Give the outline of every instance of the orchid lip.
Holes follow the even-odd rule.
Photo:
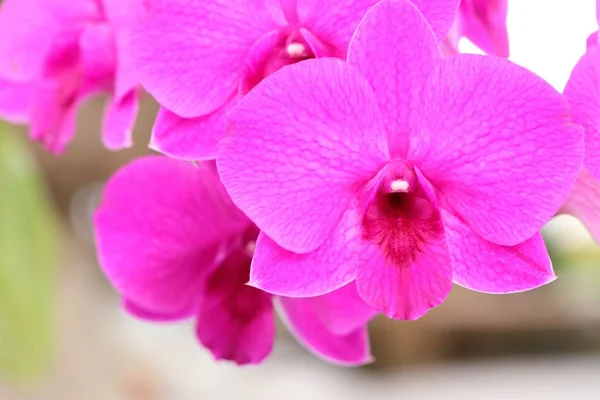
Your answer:
[[[389,163],[382,173],[384,174],[373,189],[374,193],[364,213],[361,226],[363,239],[377,245],[388,260],[400,268],[405,268],[419,257],[430,241],[443,234],[439,211],[434,203],[426,194],[415,172],[414,167],[398,160]]]

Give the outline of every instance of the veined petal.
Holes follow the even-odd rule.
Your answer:
[[[392,156],[405,158],[408,144],[408,134],[413,120],[420,112],[418,103],[427,77],[437,62],[442,56],[436,39],[431,28],[419,10],[408,0],[385,0],[380,2],[367,13],[357,28],[349,49],[348,62],[362,72],[373,90],[384,118],[389,138]]]
[[[355,279],[357,269],[360,264],[359,249],[355,245],[360,239],[359,217],[355,212],[349,211],[342,218],[339,224],[333,231],[330,236],[320,247],[313,251],[305,254],[294,253],[279,246],[263,232],[259,234],[252,264],[249,284],[271,293],[291,297],[302,297],[322,295],[342,287]]]
[[[350,40],[358,24],[367,11],[379,1],[377,0],[300,0],[297,6],[299,18],[303,23],[304,27],[322,41],[328,44],[333,50],[333,56],[345,58]]]
[[[142,84],[161,104],[181,117],[191,118],[208,114],[222,107],[236,91],[241,80],[246,56],[253,43],[276,26],[270,15],[259,2],[252,0],[204,1],[191,2],[182,0],[149,0],[144,3],[145,10],[136,21],[131,22],[131,32],[128,36],[128,47],[134,67],[138,72]]]
[[[431,76],[425,89],[421,107],[425,112],[419,125],[411,133],[411,146],[409,158],[433,185],[441,208],[446,209],[460,217],[480,236],[497,244],[514,245],[530,238],[553,217],[567,197],[580,171],[583,153],[583,129],[571,121],[568,103],[554,88],[533,73],[505,59],[495,57],[460,54],[443,60]]]
[[[431,27],[437,38],[440,42],[447,36],[457,16],[457,14],[461,0],[437,0],[433,1],[429,0],[411,0],[423,15]]]
[[[371,245],[364,248],[362,252],[362,264],[358,271],[356,282],[359,293],[368,304],[380,312],[391,318],[403,320],[414,320],[421,317],[432,308],[441,304],[446,298],[452,288],[452,268],[445,239],[441,236],[435,239],[430,239],[420,250],[420,254],[408,265],[399,266],[385,257],[383,252],[377,246]]]
[[[449,212],[442,213],[450,256],[454,273],[454,282],[469,289],[489,293],[513,293],[533,289],[548,283],[556,279],[552,269],[552,265],[542,237],[538,232],[531,238],[519,244],[512,246],[503,246],[492,243],[484,239],[472,231],[465,223]]]
[[[346,210],[356,190],[379,171],[388,159],[386,134],[378,107],[370,87],[363,77],[341,60],[323,58],[304,61],[284,68],[264,80],[242,99],[228,114],[228,134],[221,142],[217,162],[221,178],[233,200],[256,224],[267,235],[284,248],[299,253],[307,253],[319,247],[333,230]]]

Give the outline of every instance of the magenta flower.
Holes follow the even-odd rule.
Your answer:
[[[164,321],[195,317],[197,338],[219,359],[232,360],[240,364],[259,363],[270,353],[274,339],[273,301],[277,303],[291,331],[304,346],[324,359],[347,365],[358,365],[371,361],[366,324],[375,312],[359,298],[353,283],[325,296],[303,299],[279,298],[247,285],[253,249],[258,230],[231,202],[221,185],[213,165],[201,164],[197,166],[163,157],[152,156],[137,160],[121,169],[107,184],[102,204],[96,213],[94,220],[100,264],[110,281],[123,297],[126,310],[146,320]]]
[[[224,136],[225,114],[237,100],[266,76],[284,66],[315,57],[345,57],[349,41],[360,19],[378,0],[282,0],[272,1],[238,0],[220,1],[148,0],[144,19],[134,26],[130,47],[142,84],[162,105],[154,127],[151,147],[174,157],[192,160],[214,158],[218,141]],[[446,36],[458,8],[459,0],[414,0],[416,4],[426,17],[440,41]]]
[[[573,70],[569,80],[564,90],[564,95],[570,103],[573,120],[585,128],[585,143],[584,170],[581,174],[568,200],[562,208],[562,211],[578,217],[585,225],[596,241],[600,243],[600,111],[600,46],[590,46],[585,55],[582,56]]]
[[[569,194],[582,165],[583,131],[571,122],[567,101],[543,79],[503,58],[459,54],[443,60],[433,32],[417,9],[408,0],[384,0],[371,9],[359,25],[348,50],[348,64],[336,59],[309,60],[283,69],[260,83],[229,112],[228,136],[221,142],[217,163],[222,180],[234,202],[261,228],[249,277],[251,285],[286,297],[320,295],[355,281],[360,295],[373,307],[393,318],[415,319],[444,301],[453,282],[477,291],[504,293],[528,290],[555,279],[539,229],[554,215]]]
[[[482,50],[488,54],[507,58],[509,55],[509,43],[506,23],[508,8],[508,0],[462,0],[460,6],[460,11],[450,34],[443,43],[443,49],[446,54],[453,54],[458,53],[458,44],[461,37],[466,37]]]
[[[587,39],[587,44],[588,50],[590,47],[597,46],[600,42],[600,38],[598,30],[589,35]],[[600,0],[596,0],[596,16],[598,24],[600,25]]]
[[[77,107],[85,100],[96,93],[108,93],[111,97],[105,113],[103,124],[103,141],[108,148],[117,149],[129,146],[131,142],[131,132],[137,111],[136,79],[122,49],[123,34],[119,31],[123,17],[122,12],[123,2],[115,0],[5,0],[0,8],[0,70],[0,117],[12,122],[30,125],[31,138],[45,144],[48,149],[57,153],[62,152],[74,134]]]

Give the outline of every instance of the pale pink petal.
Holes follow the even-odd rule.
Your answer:
[[[443,219],[450,256],[454,272],[454,282],[469,289],[489,293],[513,293],[533,289],[555,280],[551,262],[542,237],[539,233],[524,242],[514,246],[503,246],[492,243],[484,239],[472,231],[468,226],[455,216],[448,212],[443,212]]]
[[[364,78],[341,60],[324,58],[304,61],[287,67],[265,79],[236,105],[228,115],[228,134],[221,142],[218,160],[219,173],[232,199],[267,235],[284,248],[301,254],[314,250],[326,240],[344,213],[355,191],[378,171],[388,159],[385,129],[373,94]]]
[[[452,287],[452,269],[444,236],[432,240],[422,247],[422,252],[414,262],[402,267],[385,259],[379,248],[373,245],[365,247],[362,253],[362,264],[358,271],[356,282],[358,292],[369,305],[391,318],[406,320],[414,320],[420,318],[429,310],[441,304],[446,298]]]
[[[570,196],[561,209],[561,211],[572,215],[580,219],[596,242],[600,243],[600,182],[595,179],[587,171],[583,171],[576,183]]]
[[[188,163],[158,156],[149,156],[130,163],[117,172],[106,185],[102,203],[94,215],[94,224],[98,257],[102,268],[112,284],[120,294],[140,307],[158,314],[172,314],[193,308],[198,301],[205,276],[214,269],[217,255],[228,238],[238,234],[248,225],[247,221],[238,220],[237,212],[223,196],[213,167],[204,163],[196,167]]]
[[[549,221],[566,199],[580,171],[583,152],[583,133],[581,128],[571,122],[568,104],[559,93],[539,77],[505,59],[486,56],[459,54],[443,61],[429,80],[422,99],[422,120],[412,131],[409,158],[434,185],[440,206],[463,218],[476,233],[497,244],[510,245],[518,244],[534,235]]]
[[[574,122],[583,126],[585,130],[585,154],[584,163],[585,167],[596,179],[600,179],[600,47],[596,46],[589,49],[585,55],[581,57],[571,74],[570,78],[564,90],[564,94],[571,106],[571,111]]]
[[[316,355],[329,362],[349,366],[357,366],[372,362],[368,333],[366,325],[358,327],[344,334],[336,334],[328,329],[327,322],[321,319],[318,309],[311,298],[303,299],[282,297],[278,299],[281,306],[279,314],[291,333],[303,346]]]
[[[358,293],[355,282],[351,283],[341,288],[327,294],[306,299],[306,301],[311,301],[319,317],[326,325],[328,330],[337,335],[346,335],[367,324],[378,312],[366,303]]]
[[[400,0],[396,1],[384,0],[371,9],[358,26],[348,53],[348,62],[359,69],[366,77],[375,93],[379,106],[382,111],[390,138],[390,150],[393,156],[405,157],[408,137],[407,132],[411,124],[411,119],[418,115],[417,109],[426,78],[441,56],[437,41],[430,27],[417,8],[409,0]]]
[[[461,6],[461,25],[464,35],[472,42],[482,50],[488,54],[507,58],[509,55],[509,43],[506,22],[508,10],[508,4],[507,0],[463,0]]]
[[[145,2],[145,11],[134,25],[129,42],[129,50],[143,86],[157,99],[159,103],[180,116],[190,118],[208,114],[223,106],[237,90],[241,79],[246,56],[253,43],[263,35],[276,27],[274,22],[259,2],[252,0],[204,1],[166,0],[150,0]]]
[[[134,90],[118,101],[113,97],[107,105],[104,116],[102,130],[102,136],[104,144],[109,150],[118,150],[132,146],[132,135],[134,126],[138,111],[138,93]]]
[[[192,307],[179,311],[163,313],[152,311],[139,306],[130,300],[124,299],[122,302],[123,309],[129,314],[139,319],[152,322],[173,322],[187,319],[195,315],[195,309]]]
[[[261,363],[271,351],[274,342],[275,324],[271,295],[245,284],[248,279],[249,256],[240,251],[236,251],[229,256],[210,277],[205,288],[202,293],[203,298],[198,311],[196,333],[201,343],[212,352],[215,358],[234,361],[240,365]]]
[[[83,25],[84,21],[97,17],[98,13],[97,5],[94,0],[79,0],[75,1],[61,0],[4,0],[0,7],[0,72],[0,76],[17,81],[27,81],[40,78],[44,71],[46,58],[58,35],[67,30],[79,30]]]
[[[250,285],[274,294],[292,297],[299,297],[316,296],[328,293],[347,284],[355,279],[357,269],[361,263],[357,253],[361,250],[354,245],[360,241],[360,218],[355,211],[348,211],[326,241],[318,249],[306,254],[300,254],[291,252],[282,248],[278,245],[263,232],[260,233],[257,241],[250,274]]]
[[[26,124],[29,120],[29,112],[31,105],[34,89],[32,84],[24,83],[15,83],[0,79],[0,118],[9,122],[19,124]]]
[[[222,108],[206,116],[188,119],[180,117],[163,107],[159,111],[153,129],[150,148],[172,157],[187,160],[197,160],[214,159],[217,152],[217,145],[225,134],[226,112],[231,108],[227,105]]]

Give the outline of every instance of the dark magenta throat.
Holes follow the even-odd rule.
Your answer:
[[[429,192],[419,180],[413,168],[403,163],[391,163],[384,172],[383,177],[374,189],[374,193],[362,219],[362,238],[379,246],[384,255],[385,259],[400,268],[407,268],[411,263],[415,262],[424,251],[429,243],[443,235],[443,229],[439,212]]]

